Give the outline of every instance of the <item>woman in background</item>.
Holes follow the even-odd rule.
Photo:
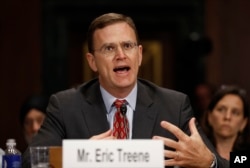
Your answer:
[[[246,91],[242,89],[237,86],[228,85],[224,85],[219,88],[212,98],[209,105],[208,104],[208,109],[205,113],[203,117],[201,125],[208,137],[214,145],[221,156],[229,161],[230,156],[230,152],[235,151],[245,151],[249,146],[249,107],[248,102],[246,95]]]
[[[29,144],[31,141],[34,135],[37,133],[41,126],[45,118],[46,114],[46,108],[48,104],[48,100],[47,97],[39,95],[33,95],[26,99],[22,106],[20,110],[20,117],[19,115],[21,125],[22,127],[24,136],[27,144]]]

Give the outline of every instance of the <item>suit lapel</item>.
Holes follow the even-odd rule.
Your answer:
[[[152,132],[154,127],[156,115],[157,114],[155,110],[149,110],[153,103],[152,96],[150,96],[148,91],[142,83],[138,82],[138,88],[137,99],[136,108],[134,113],[133,124],[133,139],[152,138]]]
[[[109,125],[107,119],[106,113],[106,109],[104,103],[102,99],[102,96],[100,91],[99,82],[97,81],[91,86],[83,93],[85,96],[88,103],[88,105],[87,106],[83,106],[83,116],[84,114],[86,124],[89,130],[90,136],[96,135],[104,132],[108,130],[109,129]]]
[[[88,88],[82,92],[87,101],[89,105],[83,105],[82,109],[86,124],[90,133],[90,137],[104,132],[109,129],[109,124],[107,120],[106,112],[106,108],[104,104],[100,90],[99,81],[93,81],[90,83],[90,87],[85,87]],[[135,139],[152,138],[152,134],[156,118],[157,112],[151,108],[153,104],[152,94],[150,96],[149,90],[138,80],[138,86],[137,101],[135,110],[133,118],[133,134],[132,138]]]

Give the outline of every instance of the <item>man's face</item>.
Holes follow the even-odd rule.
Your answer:
[[[105,27],[101,29],[96,30],[93,37],[94,45],[94,50],[93,55],[89,53],[87,54],[87,58],[90,66],[93,70],[99,73],[99,77],[100,83],[105,89],[115,96],[119,96],[117,94],[124,92],[123,96],[127,93],[131,91],[135,84],[137,77],[140,64],[141,66],[142,56],[142,47],[140,44],[138,47],[135,33],[131,27],[127,23],[123,22],[119,22]]]

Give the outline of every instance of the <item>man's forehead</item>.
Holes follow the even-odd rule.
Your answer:
[[[112,24],[100,29],[98,29],[94,32],[93,37],[94,42],[95,44],[102,43],[117,43],[123,41],[134,41],[136,40],[136,36],[134,30],[125,22],[117,22],[119,23]]]

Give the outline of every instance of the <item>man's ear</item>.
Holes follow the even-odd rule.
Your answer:
[[[86,58],[91,69],[95,72],[97,72],[97,69],[94,55],[90,53],[86,53]]]
[[[138,49],[139,54],[138,52],[139,56],[139,65],[140,67],[142,62],[143,56],[142,51],[143,53],[143,49],[142,45],[139,45],[139,51]]]

